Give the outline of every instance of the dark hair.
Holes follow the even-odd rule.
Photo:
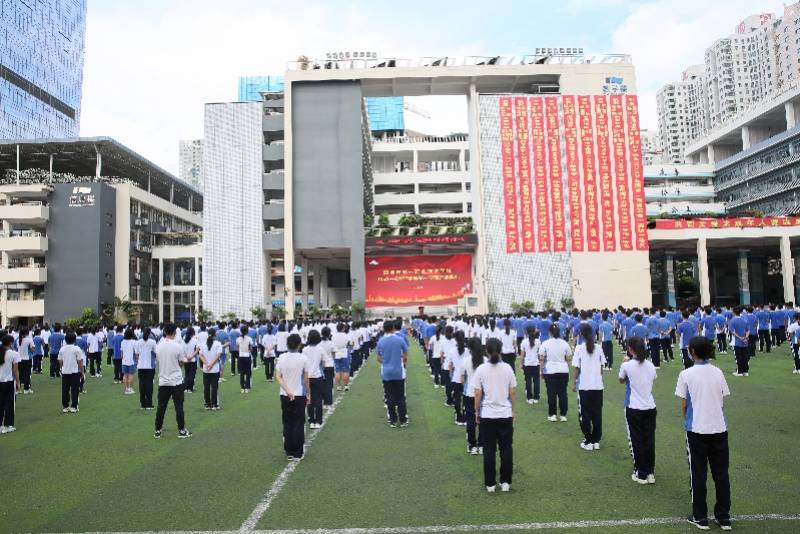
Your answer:
[[[535,327],[531,326],[526,329],[526,332],[531,349],[535,346],[535,341],[538,337],[538,333]]]
[[[646,360],[647,356],[647,351],[645,343],[643,339],[639,336],[631,336],[627,342],[628,350],[633,352],[636,359],[640,364]]]
[[[167,336],[171,336],[176,332],[177,328],[175,324],[175,323],[170,322],[165,324],[163,330],[165,335]]]
[[[248,327],[246,325],[242,325],[239,329],[240,332],[242,337],[244,337],[248,335],[248,331],[249,331]]]
[[[579,326],[579,331],[582,338],[585,343],[586,349],[589,354],[593,354],[595,350],[595,339],[594,332],[590,324],[584,323]]]
[[[65,338],[65,342],[68,344],[74,344],[76,340],[77,336],[76,336],[75,332],[71,331],[66,334]]]
[[[551,338],[559,338],[561,334],[559,323],[553,322],[549,328],[549,333]]]
[[[447,325],[444,331],[446,339],[452,339],[454,331],[453,327],[449,325],[448,327]]]
[[[463,331],[459,330],[454,335],[456,341],[457,349],[459,356],[463,354],[466,348],[465,336]]]
[[[714,347],[710,340],[703,336],[694,336],[689,343],[689,352],[694,357],[701,360],[706,360],[714,358]]]
[[[143,331],[142,338],[146,342],[149,338],[151,334],[151,330],[150,327],[145,327]]]
[[[475,337],[470,340],[469,345],[471,356],[473,370],[477,369],[483,363],[483,347],[481,343],[480,338]]]
[[[12,344],[13,344],[14,340],[13,336],[7,334],[2,337],[2,344],[0,347],[0,365],[5,364],[5,356],[7,351],[10,350]]]
[[[383,326],[383,331],[387,334],[391,333],[395,330],[395,325],[393,321],[387,320],[385,320]]]
[[[212,347],[216,337],[216,330],[215,328],[212,328],[208,329],[208,337],[206,343],[207,348],[209,351]]]
[[[135,339],[135,332],[130,328],[129,328],[125,330],[124,335],[124,339],[126,340],[130,340]]]
[[[307,339],[307,345],[311,346],[315,346],[321,342],[321,338],[320,334],[316,329],[312,329],[308,334]]]
[[[296,333],[294,334],[290,334],[287,339],[287,348],[291,351],[296,351],[301,346],[302,342],[301,337]]]
[[[502,350],[502,343],[499,339],[495,338],[490,338],[486,344],[486,350],[489,355],[490,363],[495,364],[499,363],[500,359],[500,354]]]
[[[190,327],[187,328],[185,337],[184,338],[184,342],[187,343],[194,337],[195,333],[194,328],[190,326]],[[166,328],[165,331],[166,333]]]
[[[439,325],[436,326],[436,330],[435,337],[436,335],[436,340],[439,341],[443,330],[443,329],[440,323]]]
[[[330,340],[331,338],[331,332],[330,327],[326,326],[322,328],[321,332],[321,336],[323,340]]]
[[[508,335],[510,334],[510,320],[511,319],[508,318],[504,319],[504,324],[505,334]]]

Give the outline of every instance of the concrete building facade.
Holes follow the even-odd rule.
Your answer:
[[[203,143],[202,139],[196,139],[194,140],[183,140],[179,141],[179,177],[184,181],[201,191],[203,187],[202,170],[202,153]]]

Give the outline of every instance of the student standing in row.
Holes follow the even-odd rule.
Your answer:
[[[462,426],[466,426],[463,409],[463,396],[464,392],[462,359],[466,352],[466,341],[464,332],[460,330],[454,334],[455,345],[450,350],[447,364],[450,370],[454,404],[455,420],[456,425]]]
[[[249,334],[248,326],[244,325],[240,327],[239,336],[236,341],[239,368],[241,393],[249,393],[251,388],[252,368],[253,361],[252,352],[254,345],[252,338]]]
[[[655,366],[647,359],[647,351],[644,340],[637,335],[628,340],[628,356],[619,371],[619,382],[627,387],[624,399],[627,432],[634,466],[632,480],[640,484],[655,484],[654,474],[655,458],[656,405],[652,393],[653,382],[657,377]]]
[[[324,358],[323,362],[324,366],[323,372],[324,378],[324,386],[323,403],[326,408],[331,409],[333,402],[333,392],[335,372],[335,359],[334,361],[335,350],[331,338],[331,332],[330,327],[326,326],[322,328],[321,336],[322,338],[321,347],[324,354]],[[274,365],[274,357],[273,359],[273,367]]]
[[[737,306],[734,310],[735,317],[730,321],[729,330],[734,339],[734,352],[737,368],[733,375],[738,377],[745,376],[749,376],[750,342],[753,333],[750,329],[749,323],[742,315],[742,308]]]
[[[279,357],[276,367],[276,378],[280,387],[280,394],[283,429],[283,444],[288,461],[302,460],[304,453],[304,440],[305,408],[311,399],[307,396],[310,386],[306,370],[306,359],[299,351],[301,344],[301,337],[297,334],[292,334],[287,337],[286,341],[288,352]]]
[[[183,361],[183,351],[181,345],[176,339],[176,325],[169,323],[164,326],[164,339],[157,345],[156,354],[159,373],[158,408],[156,414],[154,438],[161,438],[164,418],[169,400],[172,398],[175,410],[178,433],[178,438],[189,438],[193,434],[185,427],[184,406],[184,397],[183,378],[181,368]]]
[[[11,349],[14,341],[13,336],[5,334],[2,338],[0,348],[0,434],[10,433],[15,431],[15,400],[16,392],[20,390],[19,367],[20,358],[18,353]]]
[[[204,405],[206,410],[211,410],[215,411],[219,410],[218,390],[221,370],[221,365],[222,345],[216,339],[216,329],[209,329],[205,343],[199,345],[200,353],[200,360],[203,366]]]
[[[153,392],[156,362],[156,343],[152,336],[151,328],[147,327],[143,329],[142,339],[139,341],[137,353],[137,366],[139,382],[140,398],[140,406],[142,410],[153,410]]]
[[[274,382],[274,375],[276,356],[276,339],[269,328],[265,332],[261,337],[260,342],[265,370],[266,382]]]
[[[129,328],[125,330],[123,341],[120,346],[122,357],[122,379],[124,390],[124,394],[131,395],[135,393],[133,387],[133,380],[136,373],[136,357],[135,353],[137,341],[133,329]]]
[[[90,376],[97,378],[102,378],[102,371],[101,369],[102,359],[100,347],[100,341],[97,332],[98,328],[93,326],[88,329],[87,336],[87,349],[90,371]]]
[[[791,344],[791,349],[795,367],[792,372],[795,374],[800,374],[800,312],[792,316],[795,321],[788,326],[787,331]]]
[[[309,384],[309,390],[310,400],[307,408],[308,412],[309,427],[313,429],[317,428],[321,428],[323,420],[323,398],[325,387],[325,380],[323,376],[323,366],[324,352],[321,344],[321,337],[318,330],[314,329],[308,333],[307,344],[303,349],[302,354],[306,359],[307,363],[306,368]]]
[[[30,337],[28,329],[24,328],[20,330],[18,343],[20,359],[19,366],[20,378],[23,390],[23,394],[33,394],[31,381],[32,367],[32,341]]]
[[[503,361],[509,364],[515,373],[516,350],[517,342],[517,333],[511,329],[511,322],[509,318],[504,319],[504,328],[500,332],[498,336],[502,345],[502,357]]]
[[[114,371],[114,383],[119,384],[123,382],[122,363],[122,359],[123,359],[121,347],[123,340],[124,342],[123,327],[121,326],[117,326],[116,331],[112,339],[110,336],[109,344],[112,354],[112,360]]]
[[[75,413],[79,411],[79,401],[80,379],[85,371],[86,354],[75,344],[77,335],[73,332],[68,332],[65,337],[65,345],[61,347],[58,356],[62,381],[62,413]]]
[[[581,448],[585,450],[599,450],[602,430],[603,382],[602,371],[606,362],[602,350],[596,345],[593,331],[589,323],[582,323],[578,329],[583,342],[576,346],[575,353],[572,362],[574,369],[574,378],[573,391],[578,391],[578,407],[580,426],[585,438],[580,444]]]
[[[336,327],[337,332],[332,335],[332,342],[334,346],[335,356],[334,364],[335,366],[337,391],[349,391],[349,383],[350,367],[348,355],[348,348],[349,340],[347,335],[344,331],[346,326],[342,323],[338,323]],[[281,334],[286,334],[285,330],[286,326],[283,323],[284,332],[278,331],[278,350],[280,350]],[[288,348],[287,341],[287,336],[284,335],[284,346]]]
[[[569,379],[569,362],[572,352],[567,342],[560,338],[560,328],[558,324],[551,324],[549,332],[550,337],[540,345],[539,354],[541,373],[546,385],[548,401],[548,420],[552,422],[557,421],[557,408],[560,413],[560,421],[567,422],[568,403],[566,390]]]
[[[716,489],[715,520],[722,530],[731,530],[730,516],[731,498],[730,494],[728,433],[723,411],[724,397],[731,394],[721,370],[708,362],[713,356],[713,344],[705,337],[694,337],[690,343],[690,352],[694,360],[694,366],[681,372],[678,377],[675,394],[681,398],[688,446],[692,503],[692,512],[687,519],[689,523],[702,530],[709,530],[706,497],[706,484],[709,465]]]
[[[476,408],[474,397],[474,376],[475,372],[485,361],[483,354],[483,348],[479,338],[471,338],[469,341],[469,349],[462,357],[462,368],[464,371],[464,407],[466,426],[467,452],[472,455],[480,455],[483,451],[476,430],[477,429]]]
[[[520,352],[523,362],[523,371],[525,383],[526,397],[528,404],[538,404],[540,397],[540,367],[539,354],[540,344],[537,331],[533,326],[526,329],[526,336],[520,344]]]
[[[194,328],[190,326],[186,329],[186,333],[183,340],[183,357],[185,373],[185,385],[184,389],[185,393],[194,393],[194,388],[197,370],[197,364],[198,344]]]
[[[56,323],[52,332],[49,337],[50,363],[50,378],[60,377],[60,366],[57,357],[64,340],[64,335],[60,323]]]
[[[394,335],[396,324],[393,320],[385,320],[384,325],[384,334],[378,342],[377,347],[378,362],[381,366],[381,378],[383,383],[387,409],[388,422],[389,426],[394,428],[398,426],[404,427],[408,426],[407,408],[405,394],[405,377],[404,370],[407,363],[407,344],[401,337]]]
[[[513,431],[516,378],[510,365],[501,361],[502,342],[494,337],[487,341],[487,350],[489,357],[489,362],[480,365],[473,376],[473,388],[476,423],[480,426],[480,430],[483,449],[484,483],[488,492],[495,492],[497,480],[496,463],[496,455],[499,448],[500,462],[500,481],[501,491],[506,492],[510,491],[513,472]]]
[[[611,370],[613,366],[613,326],[610,319],[610,315],[608,311],[603,311],[601,317],[602,320],[598,327],[598,331],[600,336],[601,347],[605,356],[606,364],[604,368],[607,370]]]

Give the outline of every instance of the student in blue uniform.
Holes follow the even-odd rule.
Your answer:
[[[682,399],[682,409],[684,417],[689,459],[692,506],[692,512],[687,519],[689,523],[702,530],[708,530],[708,513],[706,499],[706,489],[707,473],[710,467],[716,490],[716,503],[714,509],[714,519],[722,530],[731,530],[730,516],[731,500],[729,473],[728,431],[723,411],[724,399],[730,392],[722,371],[708,361],[714,357],[713,343],[703,337],[694,337],[689,348],[696,365],[679,373],[675,394]]]
[[[672,345],[673,333],[673,324],[667,316],[667,312],[663,309],[659,311],[659,316],[657,321],[660,337],[660,346],[665,362],[669,362],[675,359],[674,358]]]
[[[407,345],[404,340],[394,334],[397,326],[394,320],[385,320],[384,325],[384,334],[378,342],[377,347],[378,362],[381,366],[381,375],[387,407],[388,423],[390,427],[408,427],[407,408],[405,393],[405,367],[407,363]]]
[[[42,363],[44,351],[43,350],[43,339],[39,328],[34,329],[32,338],[33,344],[33,371],[37,374],[42,374]]]
[[[62,331],[62,327],[60,323],[55,323],[54,327],[49,339],[50,351],[50,378],[60,377],[60,366],[57,357],[60,349],[64,342],[65,337]]]
[[[758,328],[759,352],[771,353],[772,342],[770,332],[770,313],[766,306],[762,306],[759,310],[755,312],[755,315],[758,320]]]
[[[696,327],[690,319],[690,313],[688,309],[683,311],[683,321],[678,325],[677,329],[682,357],[683,365],[684,369],[691,367],[693,365],[693,361],[689,353],[689,344],[692,338],[696,336],[698,332]]]
[[[613,365],[613,326],[610,319],[610,313],[607,311],[603,311],[601,317],[601,321],[598,327],[602,349],[605,356],[606,363],[604,368],[608,370],[612,369]]]
[[[749,376],[750,344],[751,346],[752,333],[749,322],[742,316],[742,308],[737,306],[734,310],[735,317],[729,322],[729,331],[733,337],[734,347],[734,352],[737,368],[736,372],[734,372],[734,376]]]

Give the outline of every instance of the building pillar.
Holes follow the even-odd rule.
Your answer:
[[[466,151],[462,149],[462,150],[459,151],[459,171],[463,172],[467,170],[466,167]]]
[[[202,282],[200,274],[200,258],[195,256],[194,261],[194,286],[198,289],[195,289],[194,314],[195,322],[198,315],[200,311],[200,287],[202,287]]]
[[[795,269],[794,281],[795,285],[795,293],[794,297],[795,297],[793,302],[796,304],[800,301],[800,270]],[[795,266],[800,262],[800,257],[795,257]]]
[[[751,144],[751,134],[750,127],[745,125],[741,130],[742,146],[742,150],[746,150],[750,148]]]
[[[317,308],[321,308],[321,271],[323,267],[321,263],[315,263],[314,266],[313,291],[314,300],[314,304]]]
[[[789,235],[780,237],[780,249],[782,270],[783,288],[783,294],[784,302],[790,302],[794,301],[795,290],[794,283],[794,264],[791,252],[791,243]]]
[[[163,259],[159,257],[158,262],[158,313],[159,323],[164,323],[164,301],[163,288],[164,284],[163,267]]]
[[[53,180],[53,171],[54,155],[51,153],[49,156],[49,172],[48,179],[51,184]]]
[[[739,299],[739,304],[745,306],[750,305],[751,301],[749,282],[749,274],[748,251],[743,249],[738,251],[737,262],[738,279]]]
[[[674,266],[674,252],[668,251],[665,256],[666,289],[667,305],[673,308],[677,306],[675,285]]]
[[[301,257],[300,263],[301,267],[301,305],[302,313],[306,314],[308,310],[308,270],[309,264],[307,258]]]
[[[415,148],[412,153],[412,166],[411,171],[414,172],[418,172],[418,152]]]
[[[174,291],[170,291],[169,296],[170,294],[170,311],[169,313],[170,317],[170,321],[174,323],[175,321],[175,293]]]
[[[322,266],[321,272],[320,291],[321,297],[321,301],[320,306],[323,308],[329,308],[329,302],[328,281],[327,268]]]
[[[707,306],[711,304],[710,289],[707,244],[705,236],[697,239],[697,255],[698,275],[701,306]]]
[[[796,126],[795,109],[794,102],[790,101],[785,103],[785,111],[786,129],[789,130]]]
[[[708,162],[711,166],[715,164],[715,153],[713,144],[709,144],[708,146],[707,144],[707,156]]]
[[[272,284],[271,257],[270,253],[266,251],[264,261],[264,283],[265,307],[271,314],[272,308],[272,293],[271,288]]]
[[[476,294],[478,298],[478,314],[485,314],[489,312],[488,267],[488,255],[486,245],[486,218],[484,202],[484,184],[481,167],[480,132],[481,134],[480,122],[479,95],[475,81],[473,79],[469,86],[467,100],[469,139],[471,193],[473,210],[472,217],[475,223],[475,231],[478,236],[478,244],[474,257],[474,274],[471,292]]]

